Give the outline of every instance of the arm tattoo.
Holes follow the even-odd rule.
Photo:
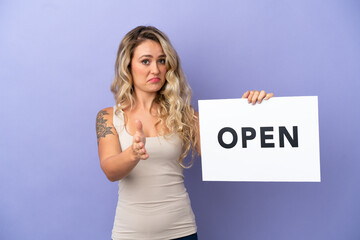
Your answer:
[[[99,141],[101,137],[106,137],[106,135],[111,134],[116,135],[111,131],[112,127],[110,127],[106,124],[107,120],[105,118],[104,120],[104,115],[110,115],[104,110],[103,110],[99,112],[96,119],[96,126],[97,138],[97,142],[99,145]]]

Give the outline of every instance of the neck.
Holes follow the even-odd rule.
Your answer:
[[[152,104],[155,98],[157,93],[154,93],[134,92],[135,104],[134,108],[138,110],[149,112],[150,112]]]

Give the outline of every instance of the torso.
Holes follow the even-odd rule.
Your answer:
[[[150,112],[139,109],[135,109],[131,110],[130,109],[126,109],[123,111],[125,119],[125,123],[127,131],[133,136],[135,133],[135,120],[140,120],[142,123],[144,132],[146,137],[154,137],[162,135],[166,135],[169,134],[169,130],[162,124],[161,123],[157,124],[158,120],[156,108],[156,105],[152,110],[150,114]]]
[[[112,235],[113,240],[122,239],[152,239],[165,240],[177,238],[195,233],[196,229],[195,219],[190,202],[183,180],[183,170],[178,161],[180,155],[182,151],[181,142],[181,138],[176,134],[169,134],[165,136],[152,136],[158,132],[151,132],[151,124],[144,126],[147,131],[146,146],[150,157],[146,160],[140,161],[136,167],[132,170],[128,176],[119,181],[119,196]],[[113,113],[113,123],[119,137],[122,150],[128,148],[132,143],[132,135],[135,131],[132,125],[124,126],[124,115],[122,111],[117,114]],[[128,114],[128,123],[145,115]]]

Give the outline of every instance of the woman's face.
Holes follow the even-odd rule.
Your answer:
[[[160,44],[154,41],[150,40],[146,40],[135,48],[132,60],[131,61],[131,72],[132,74],[135,93],[143,92],[150,93],[157,93],[161,89],[165,82],[166,67],[165,62],[166,57]]]

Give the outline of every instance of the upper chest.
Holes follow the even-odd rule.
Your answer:
[[[142,124],[142,128],[146,137],[152,137],[161,135],[166,134],[169,132],[167,131],[163,132],[161,131],[163,128],[163,124],[161,123],[156,115],[147,111],[142,111],[138,110],[136,111],[125,111],[124,114],[125,126],[128,132],[132,135],[134,135],[136,131],[135,122],[135,120],[140,120]]]

